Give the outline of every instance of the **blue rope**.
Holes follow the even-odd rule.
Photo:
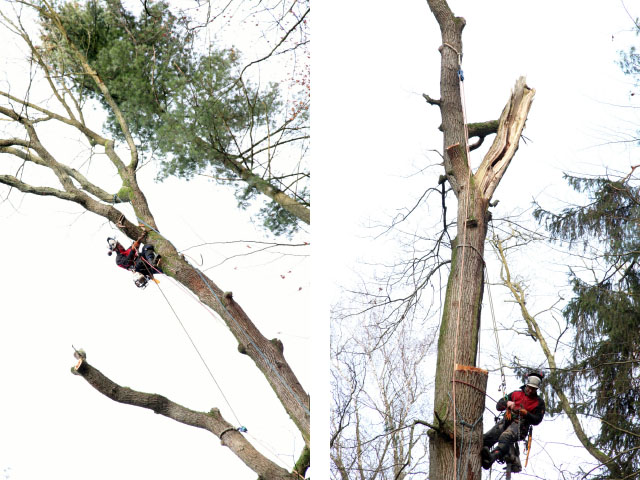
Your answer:
[[[262,358],[274,373],[307,414],[310,415],[310,411],[302,402],[299,398],[261,350],[250,337],[231,314],[223,303],[197,268],[193,268],[216,299],[222,308],[233,321],[237,327],[244,335],[250,343],[258,352]],[[137,217],[137,220],[167,240],[162,234],[143,220]]]

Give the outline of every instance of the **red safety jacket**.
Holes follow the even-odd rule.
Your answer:
[[[128,270],[133,268],[137,255],[137,250],[132,246],[128,249],[125,250],[123,246],[118,243],[116,246],[116,264],[120,267]]]
[[[537,395],[533,397],[528,397],[523,390],[519,390],[510,393],[505,401],[504,397],[498,402],[496,408],[500,411],[505,410],[507,401],[512,401],[516,404],[514,410],[517,411],[523,408],[527,411],[526,415],[522,416],[527,425],[538,425],[542,420],[545,413],[545,404],[542,398],[538,397]]]

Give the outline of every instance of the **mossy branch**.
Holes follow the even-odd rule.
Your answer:
[[[299,458],[296,463],[292,473],[301,477],[299,478],[304,478],[306,472],[310,466],[310,451],[309,447],[305,446],[302,451]]]
[[[499,122],[497,119],[492,121],[473,123],[467,124],[468,133],[468,137],[471,138],[478,137],[478,140],[469,146],[470,151],[474,150],[480,147],[483,143],[486,136],[497,133]]]

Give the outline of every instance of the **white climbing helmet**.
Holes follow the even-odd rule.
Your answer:
[[[538,390],[541,380],[539,377],[533,375],[528,377],[527,381],[526,386],[532,387]]]
[[[134,281],[135,285],[139,288],[145,288],[147,285],[147,278],[142,274],[138,272],[134,272]]]
[[[115,238],[111,237],[108,237],[107,240],[109,247],[108,254],[109,256],[115,251],[117,246],[117,242]]]

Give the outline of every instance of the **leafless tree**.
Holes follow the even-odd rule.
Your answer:
[[[403,322],[382,345],[375,329],[365,330],[353,328],[354,323],[365,322],[375,316],[375,312],[362,314],[356,322],[349,317],[340,319],[335,311],[332,333],[332,386],[331,439],[330,443],[333,479],[402,479],[423,476],[426,468],[427,440],[424,419],[428,411],[429,381],[425,379],[426,360],[434,337],[419,335],[410,327],[411,321]]]

